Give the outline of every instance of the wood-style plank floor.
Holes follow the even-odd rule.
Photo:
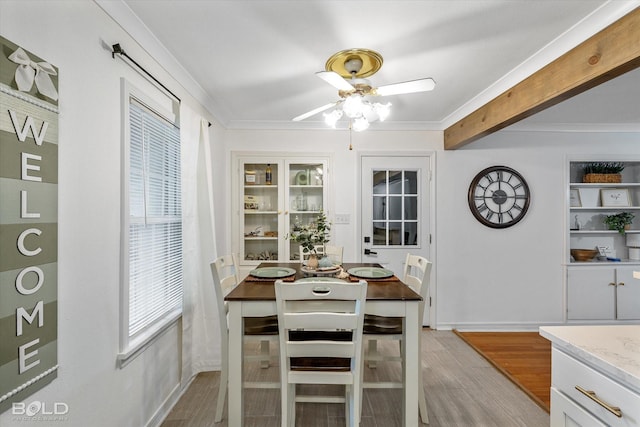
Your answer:
[[[524,392],[497,370],[492,365],[454,333],[450,331],[433,331],[425,328],[422,333],[422,372],[431,427],[469,427],[478,426],[513,427],[517,426],[540,427],[549,425],[549,415]],[[165,420],[161,427],[195,427],[228,426],[225,413],[223,421],[219,424],[213,424],[219,376],[219,371],[199,374]],[[388,427],[401,426],[401,390],[365,389],[364,394],[361,427]],[[276,427],[280,425],[280,398],[278,390],[246,390],[245,411],[245,427]],[[299,403],[296,407],[296,424],[305,427],[331,427],[344,425],[343,405]],[[374,378],[396,380],[400,378],[401,368],[399,362],[379,362],[376,369],[365,368],[365,382]],[[267,369],[260,369],[257,362],[247,362],[247,380],[277,379],[279,374],[277,365]],[[385,343],[379,341],[379,349],[384,352],[397,352],[398,342]],[[258,353],[258,346],[246,350]]]
[[[550,407],[551,363],[551,342],[535,332],[455,332],[464,340],[473,347],[491,363],[504,374],[523,389],[526,393],[544,409],[549,413]]]

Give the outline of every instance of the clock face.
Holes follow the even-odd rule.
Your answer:
[[[496,228],[504,228],[514,225],[523,218],[528,209],[530,201],[529,187],[523,177],[516,170],[503,166],[493,166],[483,170],[476,175],[470,185],[468,193],[468,202],[471,211],[478,221],[489,227]]]

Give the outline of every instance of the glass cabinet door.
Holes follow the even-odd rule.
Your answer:
[[[325,186],[324,184],[327,170],[326,162],[300,162],[292,161],[287,163],[287,178],[288,188],[287,192],[289,208],[288,223],[286,226],[287,234],[295,230],[304,225],[308,225],[314,222],[317,218],[319,213],[325,209]],[[295,261],[299,260],[299,243],[294,242],[287,240],[288,261]]]
[[[279,239],[283,237],[279,234],[281,216],[279,211],[280,199],[279,193],[280,169],[278,163],[243,163],[243,207],[241,211],[243,234],[240,255],[240,260],[249,261],[279,261]]]

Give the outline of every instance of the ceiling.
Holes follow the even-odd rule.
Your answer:
[[[349,48],[367,48],[378,52],[385,58],[381,70],[369,78],[374,87],[428,76],[436,80],[436,89],[430,92],[385,97],[393,104],[391,116],[383,123],[376,123],[369,129],[444,129],[640,4],[639,0],[459,0],[376,0],[372,1],[302,0],[176,0],[172,1],[122,0],[136,16],[128,22],[113,13],[113,1],[95,0],[139,40],[148,51],[153,52],[153,44],[163,47],[165,57],[173,59],[182,73],[190,75],[203,103],[223,126],[233,129],[326,129],[321,113],[302,122],[291,122],[293,117],[339,99],[336,89],[313,74],[323,70],[327,59],[337,51]],[[520,124],[532,126],[549,123],[638,123],[637,105],[640,98],[640,71],[636,70],[530,118]],[[138,18],[155,38],[136,37],[132,24]]]

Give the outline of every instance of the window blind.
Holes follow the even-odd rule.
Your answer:
[[[169,314],[180,309],[182,302],[182,279],[183,275],[182,254],[180,139],[178,128],[131,97],[129,112],[130,133],[129,208],[129,335],[131,337],[151,326]]]

